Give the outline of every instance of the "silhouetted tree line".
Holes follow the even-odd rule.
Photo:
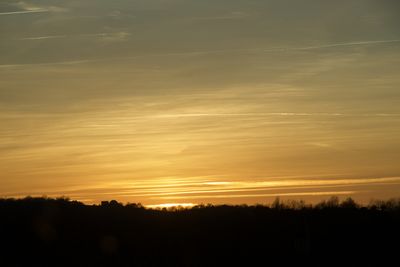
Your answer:
[[[0,266],[280,266],[290,264],[305,264],[309,266],[388,266],[389,261],[394,260],[390,266],[397,266],[400,249],[400,199],[384,201],[374,201],[366,206],[359,205],[350,198],[341,202],[336,196],[315,205],[309,205],[302,201],[289,201],[283,202],[277,199],[270,205],[218,205],[199,205],[189,209],[176,207],[168,209],[147,209],[140,204],[122,204],[114,200],[104,201],[99,205],[88,205],[65,198],[34,198],[29,197],[22,199],[0,199]]]

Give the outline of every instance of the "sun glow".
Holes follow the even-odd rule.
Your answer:
[[[190,208],[197,205],[198,204],[190,203],[164,203],[164,204],[146,205],[146,208],[155,209],[159,209],[168,208],[166,209],[173,208]]]

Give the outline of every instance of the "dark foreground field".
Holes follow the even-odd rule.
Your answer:
[[[328,201],[312,207],[299,203],[283,205],[277,202],[270,206],[201,206],[184,210],[149,210],[134,204],[124,206],[114,201],[92,206],[63,199],[26,198],[22,200],[0,200],[0,235],[1,241],[0,266],[212,266],[279,266],[292,263],[296,266],[302,263],[311,266],[399,266],[400,238],[400,201],[377,202],[367,207],[360,207],[350,200],[340,203],[334,198]],[[389,265],[389,259],[394,261]]]

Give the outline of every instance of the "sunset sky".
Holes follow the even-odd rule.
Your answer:
[[[66,196],[89,203],[113,199],[123,202],[140,202],[147,205],[167,203],[267,203],[276,197],[317,201],[335,195],[342,197],[350,196],[361,202],[400,196],[400,0],[182,0],[1,0],[0,5],[0,197],[47,196]]]

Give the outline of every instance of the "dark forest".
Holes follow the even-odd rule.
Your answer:
[[[271,205],[237,206],[222,205],[218,206],[202,205],[187,209],[177,207],[168,209],[147,209],[139,204],[122,204],[116,201],[104,201],[99,205],[88,205],[65,198],[52,199],[27,197],[23,199],[1,199],[0,206],[1,266],[233,266],[276,266],[288,264],[305,264],[315,266],[348,266],[382,266],[383,262],[396,258],[399,250],[400,230],[400,200],[375,201],[366,206],[361,206],[349,198],[341,202],[335,196],[314,206],[300,201],[282,202],[277,199]]]

